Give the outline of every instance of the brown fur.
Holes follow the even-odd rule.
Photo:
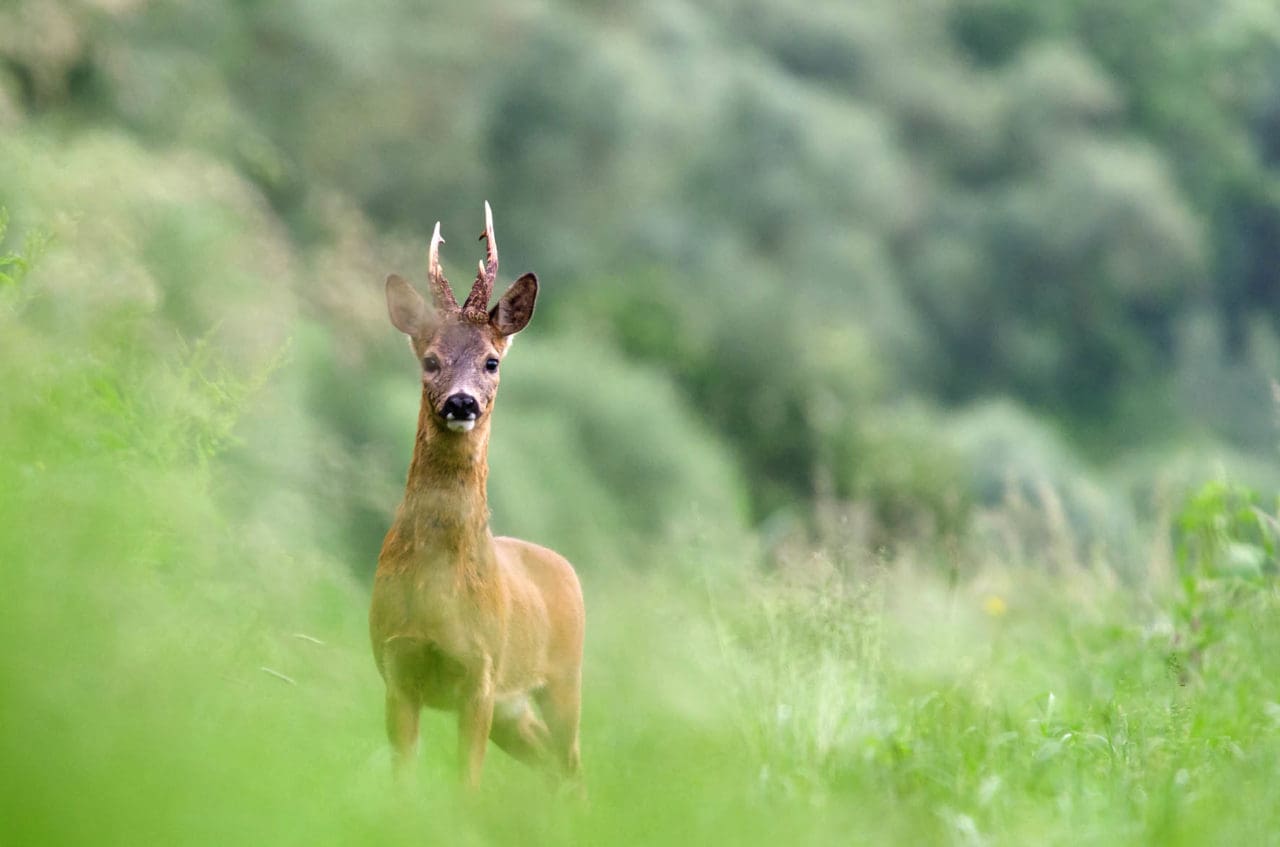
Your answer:
[[[413,455],[404,496],[382,546],[373,588],[370,628],[374,657],[386,685],[386,725],[399,773],[410,770],[415,753],[420,709],[427,707],[457,712],[460,768],[466,785],[477,786],[489,738],[523,762],[552,765],[572,779],[580,774],[578,733],[584,617],[582,594],[576,574],[565,559],[549,549],[517,539],[491,536],[486,495],[489,422],[499,379],[485,370],[484,362],[505,355],[510,335],[528,323],[537,289],[537,279],[527,274],[508,291],[484,323],[435,297],[438,310],[432,313],[408,284],[396,276],[388,279],[388,304],[393,323],[407,332],[420,362],[429,356],[440,364],[432,371],[424,367],[422,400]],[[464,389],[480,403],[481,412],[471,432],[450,431],[440,413],[446,397]],[[496,273],[496,246],[490,260]]]

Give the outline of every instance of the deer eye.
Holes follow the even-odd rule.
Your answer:
[[[499,367],[499,359],[490,356],[485,363],[485,369],[487,372],[492,374],[497,372]]]
[[[423,364],[424,370],[428,373],[435,373],[439,371],[440,367],[440,362],[437,356],[433,354],[431,354],[423,358]]]

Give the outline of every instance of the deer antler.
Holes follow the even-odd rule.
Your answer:
[[[459,307],[451,288],[442,271],[439,258],[439,245],[445,242],[440,231],[440,223],[436,222],[429,249],[428,262],[428,276],[431,296],[436,309],[444,313],[458,312]]]
[[[471,291],[462,307],[464,314],[473,315],[479,320],[487,320],[488,302],[491,297],[499,265],[498,252],[494,231],[491,207],[486,200],[485,205],[485,229],[479,238],[486,241],[486,259],[479,263],[477,276]]]

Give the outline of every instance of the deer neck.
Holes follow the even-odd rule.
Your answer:
[[[470,433],[453,433],[443,428],[435,418],[429,401],[424,392],[405,494],[396,519],[396,533],[418,553],[413,559],[463,570],[468,577],[482,575],[491,565],[493,551],[486,492],[489,421],[487,414]]]

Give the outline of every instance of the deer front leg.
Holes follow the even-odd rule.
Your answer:
[[[412,778],[416,761],[416,754],[419,729],[420,708],[417,703],[397,694],[388,687],[385,703],[386,731],[392,748],[393,762],[393,771],[397,781],[403,785],[408,784]]]
[[[493,721],[494,701],[494,685],[492,675],[492,662],[487,656],[478,671],[468,679],[467,693],[459,711],[458,730],[458,744],[460,773],[463,785],[472,790],[478,788],[480,776]]]

